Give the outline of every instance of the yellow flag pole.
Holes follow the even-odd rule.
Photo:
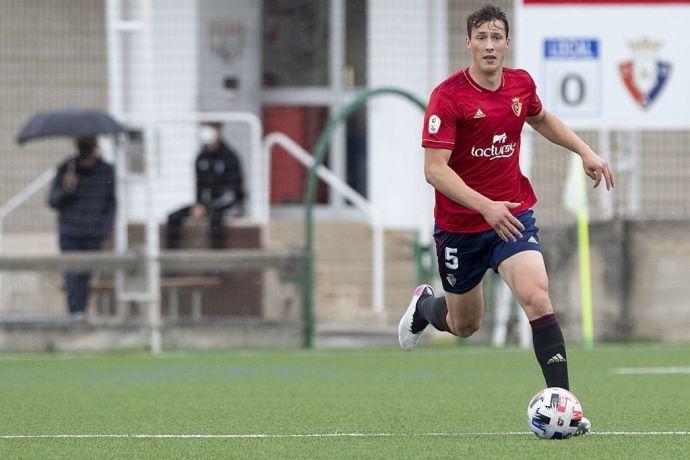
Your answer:
[[[583,345],[585,349],[591,349],[594,344],[593,309],[592,299],[591,276],[590,246],[589,235],[589,221],[584,176],[580,173],[580,186],[582,187],[585,198],[579,207],[577,215],[579,265],[580,271],[581,300],[582,316]]]

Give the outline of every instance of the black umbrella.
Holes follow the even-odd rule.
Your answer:
[[[33,139],[56,136],[77,137],[85,137],[106,134],[115,134],[126,131],[123,127],[109,115],[99,110],[75,109],[61,109],[55,111],[40,113],[33,116],[25,125],[17,138],[17,143],[22,144]]]

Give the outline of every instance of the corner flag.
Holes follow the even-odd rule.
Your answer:
[[[565,208],[577,217],[579,266],[580,270],[583,346],[588,349],[592,347],[594,342],[593,323],[593,314],[591,284],[591,272],[588,211],[586,191],[581,159],[576,154],[571,154],[570,160],[565,182],[563,199]]]

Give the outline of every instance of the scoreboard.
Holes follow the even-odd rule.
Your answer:
[[[603,126],[652,129],[690,126],[690,35],[690,0],[647,1],[583,0],[578,1],[556,0],[521,0],[516,8],[516,66],[527,69],[534,78],[545,107],[573,126]]]

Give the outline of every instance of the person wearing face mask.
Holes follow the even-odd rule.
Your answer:
[[[99,157],[96,137],[82,137],[75,140],[77,153],[59,166],[48,197],[48,205],[57,211],[57,216],[60,248],[62,252],[77,251],[100,250],[105,239],[112,233],[116,208],[114,168]],[[87,271],[65,272],[65,283],[69,313],[75,317],[80,317],[84,315],[88,303],[91,273]]]
[[[245,197],[242,168],[237,154],[225,143],[221,136],[221,123],[204,123],[199,130],[199,137],[202,144],[202,148],[195,161],[196,183],[196,203],[182,208],[169,215],[167,229],[167,248],[172,249],[179,249],[182,225],[185,219],[191,217],[195,222],[208,217],[210,224],[210,235],[211,247],[215,249],[224,248],[223,233],[223,219],[226,212],[234,208],[242,207]]]

